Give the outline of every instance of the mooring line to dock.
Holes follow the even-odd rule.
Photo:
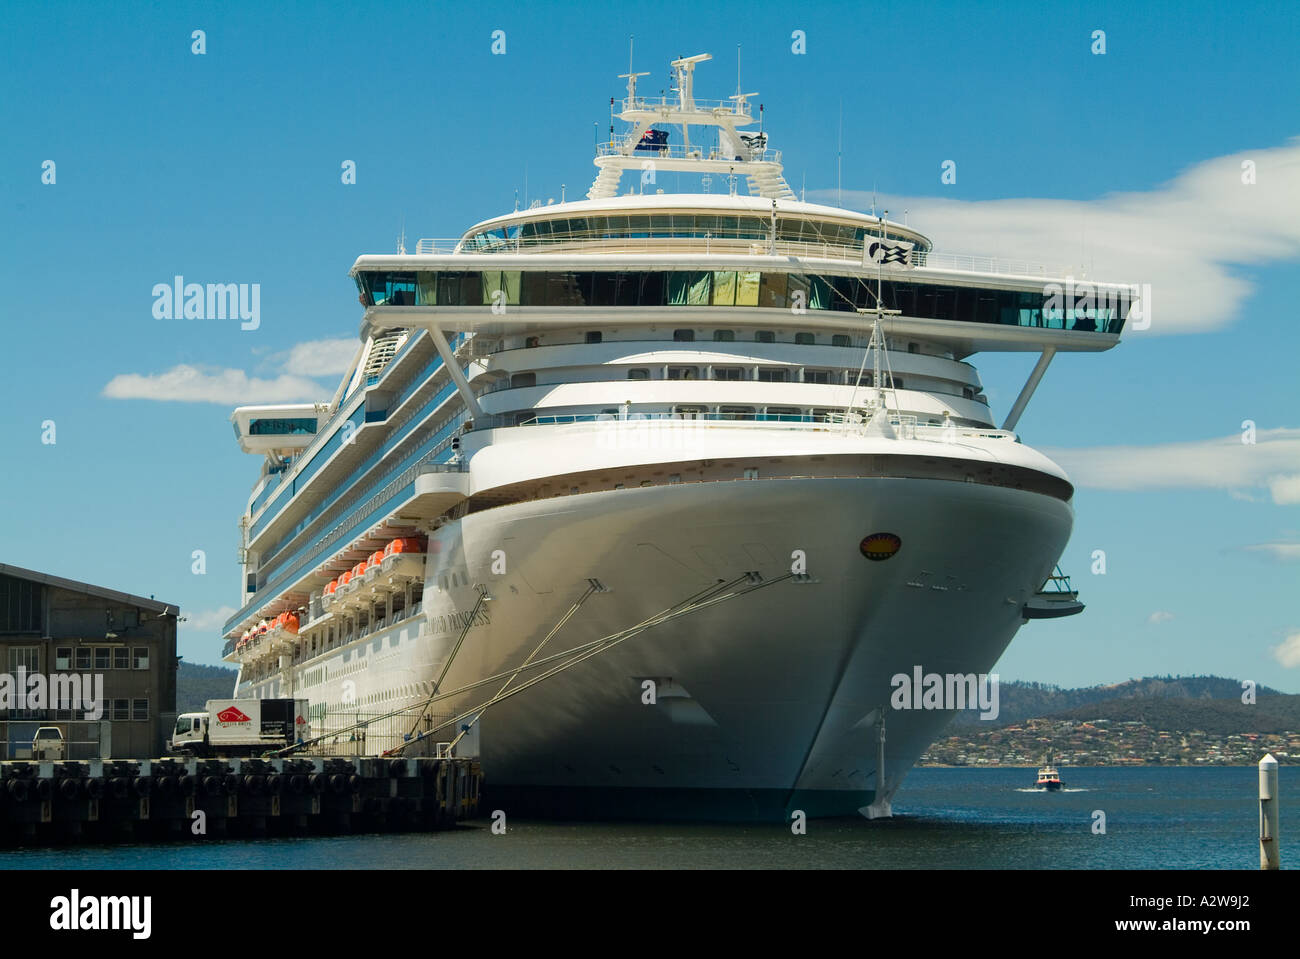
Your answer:
[[[737,592],[714,595],[707,599],[684,607],[679,604],[633,626],[612,634],[593,645],[597,647],[580,654],[519,686],[484,703],[471,708],[426,731],[431,734],[473,716],[475,721],[490,707],[619,644],[624,641],[649,629],[679,617],[794,577],[789,573],[775,579],[763,581]],[[396,746],[383,755],[390,755],[400,752],[413,741],[407,741]],[[724,589],[751,577],[747,574],[720,588]],[[716,593],[717,588],[704,591]]]
[[[525,669],[539,668],[560,660],[566,661],[503,695],[501,699],[507,698],[641,632],[680,616],[792,578],[793,573],[761,582],[736,593],[718,594],[752,578],[747,573],[730,581],[718,581],[639,623],[608,635],[495,674],[445,692],[435,691],[424,703],[392,710],[275,751],[271,755],[285,757],[317,744],[374,724],[419,710],[421,719],[432,704],[457,696],[502,678],[516,676]],[[399,753],[412,743],[422,741],[430,734],[484,710],[500,700],[494,697],[484,703],[468,710],[423,733],[385,751],[382,755]],[[458,649],[468,626],[456,644]],[[445,668],[438,681],[446,677]]]
[[[527,668],[546,645],[577,612],[590,596],[598,591],[597,585],[593,582],[576,602],[568,610],[525,659],[509,676],[492,701],[498,701],[523,670]],[[473,721],[455,734],[447,749],[448,755],[466,734],[473,723]]]

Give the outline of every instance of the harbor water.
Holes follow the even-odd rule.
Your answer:
[[[1258,865],[1258,773],[1255,767],[1062,768],[1066,789],[1054,794],[1033,790],[1034,769],[919,768],[912,771],[895,799],[893,820],[810,820],[803,836],[782,825],[539,822],[506,818],[506,833],[495,834],[487,817],[444,833],[361,835],[245,841],[192,838],[168,844],[18,849],[0,852],[0,869],[227,869],[604,868],[1139,869],[1256,869]],[[1283,869],[1300,866],[1300,768],[1281,768],[1281,848]]]

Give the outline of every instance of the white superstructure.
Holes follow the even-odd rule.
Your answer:
[[[599,149],[589,199],[519,210],[478,223],[455,241],[419,241],[414,253],[360,256],[353,269],[364,309],[357,358],[332,401],[319,407],[242,408],[232,416],[243,449],[266,456],[242,522],[243,597],[226,628],[226,658],[240,667],[237,695],[309,698],[313,729],[331,734],[320,748],[369,753],[431,749],[439,741],[479,750],[495,806],[572,814],[780,818],[799,808],[810,815],[885,812],[906,771],[952,716],[951,711],[890,709],[891,677],[900,673],[987,674],[1025,619],[1043,614],[1038,596],[1070,536],[1073,489],[1062,470],[1011,432],[1054,353],[1114,347],[1130,302],[1128,287],[1090,283],[1087,297],[1058,292],[1028,265],[940,255],[918,231],[876,216],[795,200],[753,119],[746,94],[711,103],[693,97],[694,57],[674,62],[679,87],[662,101],[638,97],[633,73],[619,114],[629,131]],[[1037,351],[1040,360],[1004,423],[996,425],[969,355],[982,350]],[[721,192],[663,193],[682,174]],[[1075,596],[1053,597],[1051,616],[1077,611]]]

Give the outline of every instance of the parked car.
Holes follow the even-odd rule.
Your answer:
[[[56,727],[47,726],[38,728],[34,736],[32,747],[34,760],[48,760],[61,761],[66,758],[66,744],[61,730]]]

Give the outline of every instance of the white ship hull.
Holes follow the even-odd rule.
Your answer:
[[[756,571],[769,581],[790,571],[793,550],[803,550],[812,582],[779,582],[651,629],[489,708],[479,723],[479,744],[492,804],[508,811],[671,818],[780,819],[799,808],[810,816],[851,814],[887,800],[953,713],[889,709],[892,676],[901,672],[988,673],[1021,624],[1023,603],[1053,567],[1069,536],[1073,514],[1068,504],[1046,495],[980,484],[897,478],[769,480],[656,486],[523,503],[477,513],[443,527],[432,536],[424,595],[425,615],[312,659],[294,670],[297,693],[328,704],[355,703],[355,708],[328,707],[327,730],[425,699],[478,596],[474,583],[487,583],[492,599],[456,656],[442,687],[451,690],[518,666],[595,579],[609,591],[593,595],[539,655],[546,656],[615,633],[682,602],[713,584]],[[902,547],[890,560],[868,561],[858,549],[862,538],[877,531],[899,535]],[[441,719],[486,701],[499,688],[499,680],[436,707]],[[884,789],[878,790],[876,716],[886,707],[887,744]],[[383,736],[376,725],[359,748],[372,753],[397,744],[401,735]],[[241,687],[240,694],[275,695],[286,691],[279,680]],[[656,703],[643,703],[646,679],[655,681]]]

